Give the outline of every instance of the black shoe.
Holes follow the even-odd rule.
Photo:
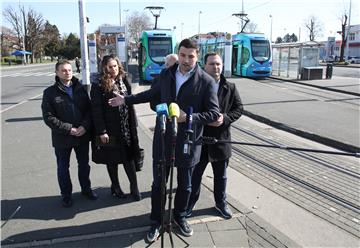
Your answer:
[[[118,187],[116,187],[112,185],[111,188],[111,195],[119,198],[126,198],[126,196],[122,190],[121,190],[120,186]]]
[[[136,192],[131,192],[131,194],[132,198],[136,201],[138,201],[142,200],[142,196],[140,192],[138,191]]]
[[[159,236],[160,232],[160,225],[159,223],[156,223],[152,224],[150,229],[148,233],[147,234],[146,238],[149,243],[151,243],[155,241],[156,241]]]
[[[189,237],[193,235],[193,230],[186,220],[182,220],[182,221],[174,219],[175,223],[179,227],[180,231],[184,236]]]
[[[231,219],[232,217],[232,213],[230,209],[227,205],[226,203],[224,206],[216,205],[215,208],[222,216],[223,218],[227,219]]]
[[[82,194],[83,195],[90,200],[96,200],[98,199],[98,195],[92,190],[91,189],[88,191],[83,191],[81,192]]]
[[[64,196],[62,199],[62,206],[66,208],[70,208],[72,206],[73,202],[71,196]]]

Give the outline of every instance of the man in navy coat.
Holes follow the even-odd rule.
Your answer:
[[[168,105],[173,102],[178,104],[180,111],[180,115],[178,119],[178,125],[175,156],[175,165],[177,168],[177,181],[178,183],[174,203],[174,221],[179,227],[182,234],[188,237],[194,232],[186,220],[186,211],[191,191],[191,179],[194,166],[200,161],[201,147],[201,140],[204,125],[211,123],[217,120],[220,116],[216,92],[214,79],[206,73],[197,65],[198,55],[198,49],[196,41],[185,39],[179,43],[178,58],[178,63],[162,71],[156,83],[152,88],[145,92],[123,98],[119,95],[108,102],[114,106],[117,106],[125,101],[125,104],[131,104],[147,102],[151,99],[155,104],[165,103]],[[147,240],[151,242],[155,241],[159,235],[161,216],[161,176],[159,168],[162,155],[161,136],[160,123],[156,122],[153,144],[153,178],[151,198],[152,206],[150,217],[152,224],[151,228],[147,235]],[[186,121],[186,112],[190,106],[193,110],[193,133],[192,138],[193,144],[191,148],[190,154],[184,154],[183,151],[187,128]],[[165,154],[167,169],[169,169],[172,137],[171,132],[167,131],[165,135]],[[166,130],[171,130],[171,123],[167,121]]]
[[[192,189],[187,211],[187,217],[191,216],[195,204],[199,198],[202,176],[208,163],[211,162],[214,176],[214,188],[215,208],[224,218],[229,219],[232,217],[232,213],[227,204],[226,199],[226,191],[227,175],[226,171],[229,163],[229,159],[231,156],[231,143],[218,143],[216,144],[207,144],[202,146],[201,158],[199,163],[195,167],[192,178]],[[221,57],[215,53],[209,53],[205,55],[205,71],[215,79],[220,110],[221,114],[217,121],[211,123],[204,127],[204,136],[214,137],[219,140],[224,140],[231,141],[231,135],[230,128],[232,123],[239,119],[243,111],[243,106],[238,92],[236,88],[235,84],[228,82],[222,74],[223,63]]]

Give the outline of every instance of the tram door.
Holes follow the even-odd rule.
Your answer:
[[[239,75],[238,64],[238,45],[233,45],[232,58],[232,74],[237,75]]]

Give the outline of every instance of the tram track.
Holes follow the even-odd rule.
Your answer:
[[[358,166],[351,166],[351,162],[340,164],[341,159],[336,158],[329,161],[329,158],[335,158],[328,155],[316,155],[295,151],[280,151],[276,154],[257,147],[242,147],[239,145],[233,145],[233,149],[234,155],[232,159],[236,161],[232,167],[242,173],[300,206],[360,238],[359,224],[360,210],[359,199],[359,195],[356,189],[360,187],[359,179],[360,175]],[[239,127],[233,124],[233,138],[244,140],[251,142],[268,144],[283,145],[286,141],[269,140],[264,134],[259,135],[250,130]],[[289,188],[294,191],[289,194]],[[279,161],[275,160],[279,157]]]

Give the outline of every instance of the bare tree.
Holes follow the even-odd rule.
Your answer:
[[[33,10],[30,9],[27,14],[27,23],[28,23],[27,27],[28,45],[32,52],[31,59],[31,63],[33,63],[34,57],[39,57],[41,58],[44,48],[44,37],[43,33],[44,27],[44,20],[41,14],[37,13]]]
[[[134,11],[128,18],[127,26],[127,30],[130,36],[130,40],[134,41],[134,42],[138,43],[140,39],[142,31],[144,30],[151,29],[151,24],[150,17],[144,13],[139,13],[138,11]]]
[[[21,47],[22,42],[22,38],[24,34],[23,29],[23,23],[21,15],[16,12],[12,7],[8,7],[3,10],[3,15],[5,19],[6,20],[7,20],[12,27],[12,28],[18,39],[18,43],[15,45],[18,45],[18,47]]]
[[[17,39],[15,34],[11,29],[2,26],[0,30],[0,34],[1,40],[0,39],[1,49],[1,56],[9,56],[13,47],[17,47]]]
[[[250,33],[254,33],[258,32],[257,28],[257,24],[254,23],[250,21],[246,26],[244,30],[246,32]]]
[[[340,50],[340,62],[343,62],[344,60],[344,54],[345,46],[348,40],[348,36],[346,31],[348,15],[344,14],[341,21],[341,36],[342,40]],[[349,33],[349,30],[348,31]]]
[[[31,62],[33,62],[34,57],[38,50],[42,48],[41,41],[42,33],[44,22],[43,16],[30,8],[27,12],[23,6],[19,6],[19,10],[18,12],[11,7],[4,8],[3,15],[12,27],[13,31],[15,32],[18,39],[18,46],[24,48],[24,50],[31,50],[33,53],[31,58]]]
[[[308,32],[310,42],[311,41],[315,41],[315,39],[321,35],[323,31],[323,24],[316,16],[312,15],[310,15],[304,22],[304,26],[305,26]]]

